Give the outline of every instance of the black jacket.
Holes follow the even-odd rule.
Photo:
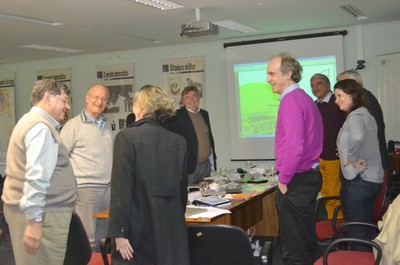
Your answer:
[[[187,167],[189,174],[193,173],[196,167],[197,161],[198,147],[198,143],[196,133],[194,127],[187,110],[185,107],[181,107],[177,112],[176,115],[167,121],[167,127],[172,131],[177,133],[181,135],[186,139],[188,156]],[[209,129],[210,135],[210,141],[213,154],[214,164],[214,170],[217,170],[215,146],[210,124],[209,115],[207,111],[200,109],[200,112],[204,119]]]
[[[370,111],[372,116],[374,116],[375,119],[378,127],[378,135],[379,147],[381,156],[382,164],[384,170],[390,170],[391,168],[391,164],[387,148],[386,140],[385,135],[385,124],[382,110],[380,105],[377,99],[376,98],[369,90],[365,89],[366,97],[368,105]]]
[[[134,123],[131,127],[121,130],[115,138],[111,188],[110,216],[109,223],[108,236],[128,238],[134,250],[135,264],[141,264],[154,263],[158,265],[184,265],[189,264],[187,229],[184,214],[187,201],[187,192],[188,178],[186,170],[186,143],[183,137],[169,131],[156,121],[143,119]]]

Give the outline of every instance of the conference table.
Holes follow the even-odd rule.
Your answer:
[[[262,191],[258,192],[247,200],[233,200],[230,206],[221,207],[230,211],[231,213],[219,215],[211,218],[186,218],[187,225],[196,224],[226,224],[238,226],[246,231],[248,228],[255,227],[255,235],[260,236],[278,236],[278,217],[275,205],[275,196],[276,186],[272,186]],[[102,219],[108,219],[109,215],[109,209],[93,214],[93,218]]]

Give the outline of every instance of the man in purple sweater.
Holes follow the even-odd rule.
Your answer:
[[[323,127],[321,115],[313,100],[297,84],[301,79],[302,68],[298,61],[287,53],[281,53],[269,61],[267,72],[267,81],[272,87],[273,92],[280,94],[280,104],[277,121],[275,146],[276,168],[279,173],[278,178],[278,188],[276,194],[276,203],[279,216],[279,222],[283,261],[285,265],[298,264],[311,265],[320,255],[315,226],[315,210],[316,198],[321,188],[322,179],[319,169],[319,158],[322,151],[323,141]]]

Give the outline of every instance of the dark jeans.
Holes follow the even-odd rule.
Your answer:
[[[282,251],[283,263],[286,265],[312,265],[317,258],[321,255],[316,235],[315,216],[316,198],[321,188],[322,180],[320,171],[307,171],[307,172],[296,174],[288,185],[288,191],[283,195],[277,187],[276,202],[279,218],[280,236]]]
[[[341,194],[341,202],[344,215],[346,222],[357,222],[374,223],[374,206],[376,198],[380,191],[383,183],[376,183],[367,181],[363,179],[359,173],[354,179],[350,180],[345,179],[341,174],[342,183]],[[359,226],[354,226],[349,228],[350,236],[356,238],[370,240],[376,237],[376,231],[371,230],[371,228]],[[360,250],[368,251],[371,249],[367,247],[356,246],[355,249]]]

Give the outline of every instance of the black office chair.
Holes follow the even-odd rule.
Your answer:
[[[87,265],[90,260],[92,255],[92,251],[88,237],[84,227],[78,215],[74,211],[72,217],[70,224],[70,228],[68,237],[66,253],[64,263],[64,265]]]
[[[104,265],[108,265],[111,264],[111,254],[113,251],[115,247],[115,242],[109,237],[105,237],[107,238],[102,238],[100,241],[100,251],[102,260],[104,264]],[[90,263],[88,264],[90,265]],[[93,257],[92,258],[93,260]]]
[[[255,261],[250,241],[245,232],[240,227],[229,225],[189,225],[188,228],[189,241],[190,261],[190,265],[254,265]]]

